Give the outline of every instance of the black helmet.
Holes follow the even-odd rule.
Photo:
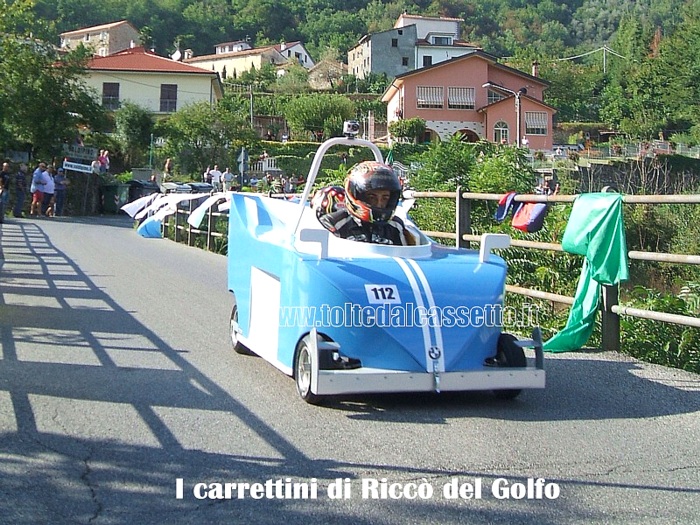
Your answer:
[[[355,217],[364,222],[388,221],[393,215],[399,200],[401,192],[401,185],[397,176],[391,167],[385,164],[374,161],[365,161],[354,166],[349,172],[346,178],[345,185],[346,198],[345,202],[348,212]],[[385,207],[372,206],[367,199],[367,193],[372,190],[387,190],[390,194],[388,202]]]

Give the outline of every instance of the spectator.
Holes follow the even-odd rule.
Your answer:
[[[216,191],[221,191],[222,187],[221,186],[222,182],[221,177],[222,173],[218,170],[218,165],[215,164],[213,170],[210,171],[211,183]]]
[[[91,165],[91,169],[93,173],[99,175],[101,172],[101,166],[100,157],[99,155],[92,161]]]
[[[104,174],[108,172],[110,168],[110,164],[109,151],[107,150],[100,150],[100,154],[98,158],[100,165],[100,174]]]
[[[16,197],[13,213],[14,217],[19,218],[23,217],[23,213],[24,202],[26,198],[27,186],[27,172],[28,168],[26,164],[22,163],[15,177],[15,199]]]
[[[66,176],[63,168],[58,168],[56,176],[54,177],[55,191],[55,207],[54,212],[55,216],[63,216],[66,195],[67,193],[67,186],[69,185],[69,181]]]
[[[46,184],[46,179],[44,175],[46,169],[46,165],[44,162],[40,162],[38,166],[33,173],[30,189],[32,196],[32,201],[30,207],[30,216],[34,216],[39,213],[41,213],[41,208],[43,200],[43,191]]]
[[[231,173],[229,168],[227,167],[224,172],[221,176],[223,184],[223,188],[225,191],[231,189],[231,187],[233,179],[233,173]]]
[[[8,162],[4,162],[2,166],[2,170],[0,172],[0,223],[4,221],[5,209],[9,201],[10,176],[9,172],[10,170],[10,166]]]
[[[41,207],[41,215],[46,216],[53,216],[53,208],[55,188],[55,184],[53,176],[55,170],[53,166],[49,166],[43,174],[45,183],[43,191],[43,197]]]
[[[167,158],[164,165],[164,175],[166,179],[167,180],[171,180],[170,179],[172,175],[172,162],[171,158]]]

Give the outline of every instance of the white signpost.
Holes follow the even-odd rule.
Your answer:
[[[92,169],[91,165],[87,164],[82,164],[65,160],[64,159],[63,166],[64,170],[69,170],[86,173],[92,173]]]

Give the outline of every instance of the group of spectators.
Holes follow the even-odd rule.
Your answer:
[[[97,157],[92,161],[91,166],[93,173],[98,174],[104,174],[109,172],[110,166],[110,162],[109,151],[100,149]]]
[[[202,182],[207,183],[212,185],[215,191],[233,190],[235,185],[234,180],[234,175],[227,166],[224,172],[219,171],[219,166],[215,164],[213,170],[209,165],[202,176]]]
[[[30,216],[43,216],[50,217],[63,215],[67,190],[69,182],[63,168],[40,162],[29,179],[28,174],[28,166],[22,162],[13,178],[10,173],[10,166],[9,162],[4,162],[0,174],[0,201],[2,205],[0,222],[4,216],[4,209],[9,204],[10,186],[13,179],[15,187],[15,200],[13,208],[13,216],[17,218],[25,217],[23,213],[25,201],[28,196],[28,189],[31,196]]]

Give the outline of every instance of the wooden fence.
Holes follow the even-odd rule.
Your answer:
[[[693,327],[700,328],[700,318],[627,307],[618,304],[619,290],[616,286],[603,286],[601,310],[602,314],[602,346],[604,350],[620,351],[620,315],[628,316]],[[453,199],[456,205],[455,232],[422,231],[430,237],[454,240],[458,247],[469,248],[471,243],[478,243],[481,237],[471,234],[471,201],[498,201],[503,195],[463,192],[459,189],[454,192],[420,192],[410,191],[405,193],[405,198],[428,199]],[[227,228],[227,214],[210,209],[207,214],[207,229],[194,229],[186,220],[192,210],[192,202],[189,209],[180,209],[174,217],[174,224],[164,223],[164,236],[169,228],[174,228],[174,239],[179,242],[185,242],[191,246],[195,244],[195,236],[201,235],[206,236],[206,249],[212,250],[217,238],[226,237],[226,233],[217,232],[217,224],[223,217]],[[629,204],[700,204],[700,195],[623,195],[623,202]],[[668,253],[631,251],[628,254],[630,260],[648,261],[696,265],[700,264],[700,256]],[[573,297],[507,284],[506,291],[530,297],[569,305],[573,304]],[[529,195],[521,194],[514,197],[515,202],[574,203],[576,195]],[[562,244],[512,239],[511,246],[524,248],[563,252]]]

